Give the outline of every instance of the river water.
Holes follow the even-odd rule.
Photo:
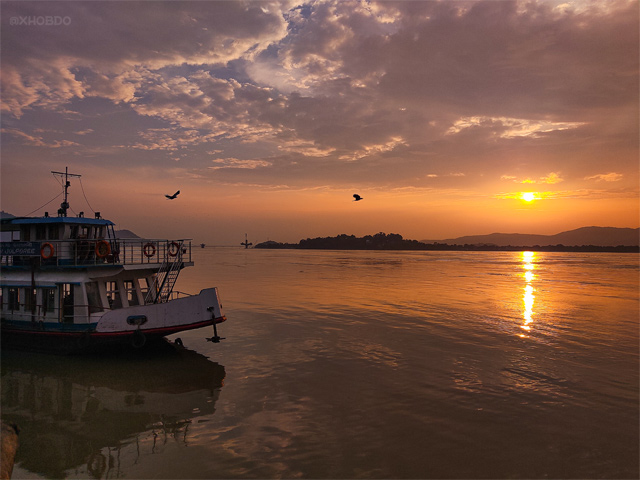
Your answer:
[[[60,357],[2,351],[2,418],[22,427],[15,478],[639,478],[639,256],[632,254],[497,252],[424,252],[249,250],[208,247],[194,251],[196,266],[184,270],[175,289],[191,293],[217,285],[228,321],[219,327],[222,344],[207,342],[211,327],[178,334],[187,350],[114,357]]]

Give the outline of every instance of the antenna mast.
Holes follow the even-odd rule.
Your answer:
[[[52,174],[57,175],[64,177],[64,200],[62,204],[61,202],[61,207],[58,211],[58,216],[63,217],[67,217],[67,211],[69,207],[68,198],[68,187],[70,186],[69,177],[76,177],[80,179],[81,175],[68,173],[68,167],[65,167],[65,172],[50,171]]]
[[[241,242],[241,245],[245,246],[245,249],[248,249],[252,244],[250,241],[249,243],[247,239],[247,235],[245,232],[245,242]]]

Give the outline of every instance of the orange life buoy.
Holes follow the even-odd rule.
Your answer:
[[[156,252],[156,248],[154,244],[150,242],[145,244],[143,248],[143,252],[146,257],[150,257],[154,256]]]
[[[44,243],[41,247],[40,251],[42,259],[49,259],[53,257],[55,253],[55,249],[51,243]]]
[[[96,242],[95,251],[96,255],[100,258],[104,258],[105,257],[111,253],[111,249],[110,245],[107,241],[103,240]]]
[[[168,249],[168,255],[174,257],[179,253],[180,247],[178,243],[174,241],[169,244]]]

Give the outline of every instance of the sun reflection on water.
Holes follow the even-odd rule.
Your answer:
[[[535,258],[535,252],[527,251],[522,252],[523,269],[525,270],[524,277],[526,284],[524,288],[523,301],[523,316],[524,322],[521,328],[526,331],[530,331],[534,313],[533,309],[535,297],[534,293],[535,289],[532,285],[535,278],[534,272],[535,268],[534,262]],[[525,334],[521,334],[520,337],[525,337]]]

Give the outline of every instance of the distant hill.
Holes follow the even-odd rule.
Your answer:
[[[131,231],[126,229],[122,229],[124,230],[116,230],[115,232],[116,238],[123,239],[131,239],[140,238],[140,237]]]
[[[553,235],[520,234],[512,233],[508,234],[502,233],[494,233],[486,235],[466,236],[455,238],[439,240],[422,240],[421,242],[429,244],[438,243],[464,245],[529,246],[546,246],[551,245],[578,246],[586,245],[601,246],[616,246],[620,245],[631,246],[640,246],[640,229],[636,228],[599,227],[591,226],[563,232]]]

